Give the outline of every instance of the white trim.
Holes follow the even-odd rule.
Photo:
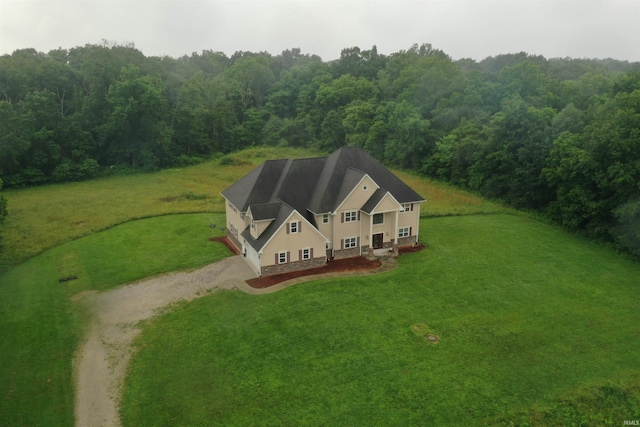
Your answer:
[[[344,248],[342,249],[349,249],[356,248],[358,245],[358,236],[354,236],[350,237],[347,237],[343,239],[343,244]],[[350,240],[353,239],[353,246],[351,246],[347,247],[347,240]]]
[[[360,187],[360,185],[365,178],[369,178],[369,179],[378,190],[380,188],[376,182],[366,173],[365,172],[363,176],[360,180],[354,187],[340,203],[336,208],[335,211],[336,212],[340,211],[342,206],[347,199],[352,195],[354,191]]]
[[[384,196],[380,199],[376,205],[372,208],[370,213],[367,213],[372,216],[373,216],[374,213],[395,212],[400,211],[398,210],[403,208],[402,207],[402,206],[389,191],[387,191]],[[397,204],[399,208],[380,212],[376,212],[376,209],[388,195],[389,196],[391,197],[393,202]]]
[[[372,216],[372,224],[375,225],[381,225],[385,224],[384,217],[385,212],[382,212],[378,213],[374,213],[370,216]],[[375,219],[377,215],[382,216],[382,221],[377,223],[376,224]]]
[[[358,211],[357,209],[353,209],[355,210],[344,211],[344,223],[348,223],[357,222],[358,220]],[[347,214],[349,214],[349,219],[347,219]]]
[[[272,218],[267,218],[259,220],[253,220],[256,222],[260,222],[273,221],[277,218],[274,217]],[[252,220],[253,218],[253,214],[251,211],[251,207],[251,205],[247,210],[246,214],[251,216]],[[251,213],[250,215],[250,211]]]
[[[329,241],[326,236],[325,236],[314,226],[303,216],[297,210],[293,209],[289,216],[285,219],[277,230],[275,230],[271,237],[264,243],[258,252],[259,254],[263,254],[263,250],[273,239],[279,233],[283,227],[286,227],[285,224],[290,221],[291,216],[297,214],[300,218],[300,220],[305,222],[308,226],[307,230],[312,230],[322,238],[325,242]]]
[[[288,222],[289,226],[289,230],[290,234],[298,234],[299,230],[298,229],[298,222],[300,221],[292,221]],[[295,226],[295,231],[294,229]]]

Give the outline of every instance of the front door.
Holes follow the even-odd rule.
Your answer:
[[[373,248],[375,249],[379,249],[383,247],[383,233],[378,233],[380,234],[375,234],[372,236]]]

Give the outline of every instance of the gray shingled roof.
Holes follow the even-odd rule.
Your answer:
[[[251,214],[255,221],[268,220],[272,220],[276,219],[282,203],[269,203],[267,204],[256,204],[250,206]]]
[[[259,250],[262,246],[281,225],[294,209],[315,225],[313,214],[332,213],[360,181],[365,174],[369,175],[379,187],[385,189],[381,196],[376,191],[363,208],[368,207],[376,195],[382,197],[388,191],[400,203],[421,202],[423,198],[360,147],[343,147],[326,157],[295,159],[270,160],[265,162],[223,191],[222,195],[242,212],[246,212],[250,206],[254,219],[270,219],[275,215],[275,219],[256,241],[252,238],[247,228],[241,233],[253,247]]]
[[[343,182],[352,175],[346,171],[359,171],[368,175],[374,180],[379,187],[385,188],[401,203],[405,203],[423,201],[423,198],[369,154],[359,147],[342,147],[327,157],[322,173],[318,180],[314,196],[309,206],[310,210],[315,213],[322,213],[333,212],[342,200],[338,196],[343,194],[342,188]]]
[[[360,209],[368,214],[370,214],[377,205],[384,197],[388,192],[386,189],[379,188],[381,189],[377,189],[364,205]]]
[[[258,252],[267,242],[286,220],[294,210],[292,207],[284,203],[278,203],[274,204],[270,204],[270,209],[277,206],[277,212],[274,220],[261,234],[256,240],[250,235],[250,228],[248,227],[241,233],[242,237],[246,239],[247,243],[251,245]],[[253,205],[252,207],[252,214],[253,212]]]

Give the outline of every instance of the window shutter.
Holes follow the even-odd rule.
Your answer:
[[[303,259],[302,254],[302,250],[299,250],[299,260],[301,261]]]
[[[360,211],[358,211],[357,214],[357,220],[360,221]]]
[[[412,236],[412,227],[409,227],[409,236]]]
[[[298,230],[297,230],[299,234],[301,231],[301,226],[302,222],[300,220],[298,223]]]
[[[411,203],[410,206],[410,211],[411,211],[415,210],[413,208],[413,203]]]
[[[287,263],[291,262],[290,261],[290,253],[291,252],[287,251],[286,260],[287,258]]]
[[[341,214],[341,223],[344,223],[345,218],[345,214],[343,211]]]
[[[344,249],[344,239],[342,239],[340,240],[341,248],[342,249]]]
[[[313,248],[314,247],[310,248],[310,258],[313,259]]]
[[[286,225],[286,234],[290,234],[290,223],[287,222]]]
[[[276,251],[275,256],[275,264],[277,265],[279,262],[279,255]]]
[[[360,245],[360,237],[358,237],[360,236],[356,237],[356,247],[359,247]]]

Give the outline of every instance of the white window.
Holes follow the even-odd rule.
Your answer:
[[[355,237],[352,237],[344,239],[344,248],[355,248],[357,245],[357,238]]]
[[[286,263],[287,261],[287,253],[285,252],[279,252],[278,255],[278,263],[281,264]]]
[[[322,223],[326,224],[329,223],[329,214],[323,214],[322,217]]]
[[[310,259],[310,249],[308,248],[304,248],[306,249],[302,249],[302,260],[306,260]]]
[[[409,237],[410,235],[410,227],[400,227],[398,231],[398,237],[400,238],[405,237]]]
[[[384,223],[384,213],[378,213],[373,215],[373,224],[375,225]]]
[[[293,234],[298,232],[298,222],[296,221],[290,223],[290,233],[292,233]]]
[[[403,209],[402,212],[406,212],[411,211],[412,204],[410,203],[406,203],[402,204],[402,206]]]
[[[255,231],[256,231],[256,224],[252,219],[251,226],[252,230]]]
[[[357,211],[349,211],[344,213],[344,221],[347,222],[353,222],[357,221]]]

